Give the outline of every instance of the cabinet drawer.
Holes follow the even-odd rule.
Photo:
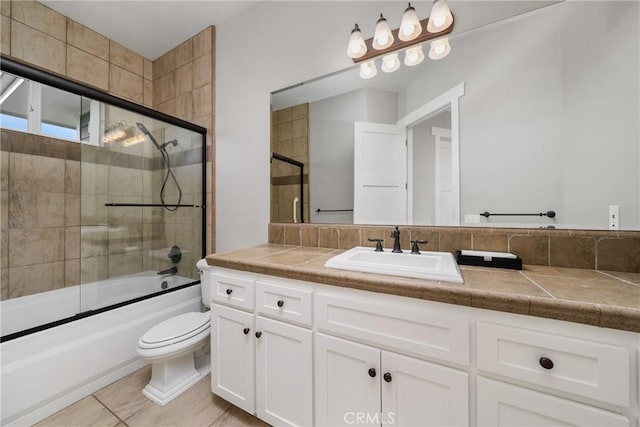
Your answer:
[[[226,273],[214,273],[212,276],[212,300],[216,302],[248,310],[253,310],[254,306],[254,289],[255,287],[254,280]]]
[[[477,365],[480,370],[501,375],[566,392],[626,407],[630,400],[630,356],[627,349],[608,344],[529,330],[509,327],[489,323],[477,322]]]
[[[312,292],[309,290],[296,288],[280,284],[260,280],[256,282],[256,308],[259,313],[278,319],[292,322],[307,326],[311,326],[312,322]]]
[[[561,426],[574,425],[599,427],[604,426],[612,426],[628,427],[630,423],[626,417],[597,408],[511,385],[478,377],[477,382],[477,426]]]
[[[398,350],[402,352],[420,357],[433,357],[444,361],[466,365],[469,365],[469,322],[466,318],[453,316],[442,306],[435,303],[429,304],[425,301],[412,301],[408,299],[399,300],[383,294],[377,295],[359,296],[355,298],[320,293],[315,296],[316,302],[316,326],[321,330],[386,348]]]

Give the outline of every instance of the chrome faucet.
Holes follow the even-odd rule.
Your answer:
[[[164,270],[159,271],[157,274],[158,275],[177,274],[178,268],[175,266],[172,267]]]
[[[392,252],[395,253],[401,253],[403,252],[401,248],[400,241],[400,233],[399,228],[400,227],[396,226],[394,231],[392,231],[390,237],[395,239],[394,240],[394,244]]]

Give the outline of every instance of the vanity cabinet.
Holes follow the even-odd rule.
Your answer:
[[[216,394],[273,425],[397,425],[444,426],[545,425],[640,426],[640,359],[640,334],[548,319],[473,308],[399,296],[287,279],[216,267],[212,295],[212,389]]]
[[[311,425],[313,421],[312,352],[312,330],[291,323],[304,324],[307,318],[311,322],[311,304],[310,291],[279,285],[277,279],[258,282],[250,275],[222,270],[213,274],[212,301],[212,392],[246,411],[273,425]]]
[[[316,426],[354,425],[416,425],[425,426],[468,425],[468,375],[460,371],[373,347],[318,333],[316,337],[315,359],[316,397]]]

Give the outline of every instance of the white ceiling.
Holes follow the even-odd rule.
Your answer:
[[[210,25],[216,25],[243,11],[252,6],[256,2],[239,0],[229,1],[210,0],[206,1],[159,1],[139,0],[131,1],[99,0],[95,1],[39,0],[43,4],[117,42],[152,61]]]

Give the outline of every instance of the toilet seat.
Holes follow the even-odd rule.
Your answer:
[[[138,344],[140,349],[152,349],[166,347],[189,339],[204,332],[208,332],[210,328],[210,319],[209,312],[188,312],[164,321],[147,331],[139,340]]]

